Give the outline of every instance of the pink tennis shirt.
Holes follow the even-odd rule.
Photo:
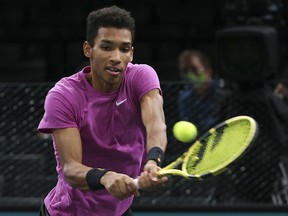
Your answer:
[[[46,97],[45,104],[45,112],[37,131],[44,133],[51,133],[52,129],[61,128],[78,128],[80,132],[81,136],[83,155],[83,164],[92,167],[109,169],[119,173],[124,173],[134,178],[139,175],[143,167],[143,162],[145,158],[146,133],[141,118],[140,100],[143,95],[149,91],[155,89],[160,89],[160,85],[158,77],[153,68],[144,64],[135,64],[129,63],[124,73],[124,78],[119,90],[109,93],[104,93],[96,91],[88,82],[85,77],[85,73],[90,73],[91,67],[86,67],[81,71],[71,76],[61,79],[49,92]],[[49,192],[44,201],[46,207],[51,215],[72,216],[109,216],[118,216],[123,214],[130,206],[133,200],[133,196],[121,201],[114,197],[105,189],[94,191],[84,191],[71,187],[65,179],[57,150],[53,141],[55,156],[57,163],[58,182],[56,186]]]

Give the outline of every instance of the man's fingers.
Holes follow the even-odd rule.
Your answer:
[[[134,179],[131,183],[130,181],[127,185],[127,188],[130,194],[132,194],[136,196],[140,196],[140,194],[136,185],[134,181]]]
[[[141,195],[140,194],[138,190],[133,191],[131,192],[133,195],[137,197]]]
[[[157,183],[159,179],[158,177],[151,173],[148,174],[150,179],[155,183]]]

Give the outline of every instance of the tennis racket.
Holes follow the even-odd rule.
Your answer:
[[[197,139],[187,151],[170,164],[158,171],[159,177],[164,176],[171,176],[169,175],[180,176],[190,179],[203,179],[212,176],[214,176],[224,171],[246,151],[258,133],[258,124],[254,119],[248,116],[236,116],[216,125]],[[137,177],[135,180],[135,185],[139,188]],[[176,168],[181,165],[181,170]]]

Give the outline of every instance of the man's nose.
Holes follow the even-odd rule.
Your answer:
[[[110,60],[116,62],[120,62],[121,61],[120,56],[120,51],[117,49],[113,50],[111,53]]]

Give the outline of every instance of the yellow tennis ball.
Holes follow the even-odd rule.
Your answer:
[[[175,123],[173,127],[173,134],[176,139],[182,142],[187,143],[185,142],[190,142],[196,138],[197,134],[197,129],[195,125],[190,122],[186,121],[180,121],[176,123]]]

